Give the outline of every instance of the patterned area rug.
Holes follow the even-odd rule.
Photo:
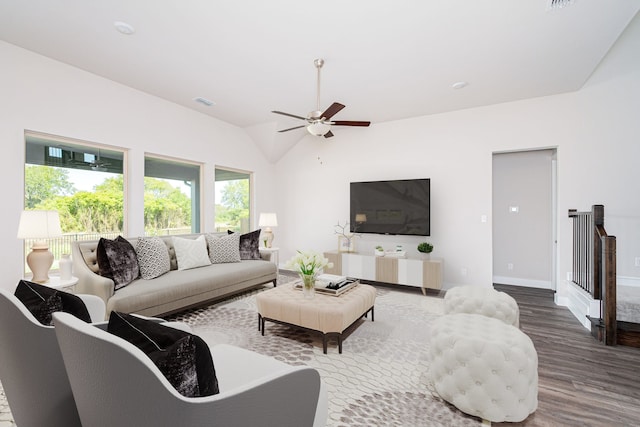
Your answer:
[[[328,354],[323,354],[321,334],[298,328],[267,322],[265,337],[259,333],[255,296],[261,289],[212,306],[183,313],[171,318],[187,323],[210,344],[226,343],[256,351],[293,365],[305,364],[317,369],[327,386],[329,398],[328,426],[482,426],[480,419],[466,415],[440,399],[430,383],[428,373],[427,343],[430,323],[443,312],[443,299],[423,296],[416,292],[392,290],[378,286],[374,322],[369,319],[360,319],[348,332],[343,342],[343,354],[338,354],[337,343],[329,341]]]

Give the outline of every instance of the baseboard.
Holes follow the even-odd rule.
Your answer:
[[[555,303],[560,306],[564,306],[568,308],[574,316],[586,329],[591,330],[591,323],[587,317],[588,316],[596,318],[600,318],[600,304],[598,300],[594,300],[588,293],[573,283],[568,281],[563,281],[561,285],[562,289],[556,293]]]
[[[640,277],[618,276],[616,278],[617,285],[627,286],[632,287],[640,287]]]
[[[551,281],[536,280],[520,278],[509,277],[501,276],[493,276],[493,283],[500,284],[529,287],[534,288],[550,289],[554,289],[553,285]]]

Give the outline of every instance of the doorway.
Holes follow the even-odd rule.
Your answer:
[[[492,203],[493,279],[494,283],[550,289],[555,289],[556,271],[556,149],[541,149],[539,150],[494,153],[492,160],[493,179],[492,184],[493,198]]]

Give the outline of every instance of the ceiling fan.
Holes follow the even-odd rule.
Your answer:
[[[103,172],[108,170],[107,168],[110,164],[110,163],[102,161],[101,160],[100,153],[100,149],[98,149],[98,151],[97,156],[93,158],[95,159],[93,161],[87,162],[92,170],[95,171],[99,171]]]
[[[78,151],[78,147],[74,147],[62,145],[55,146],[62,149],[65,163],[86,167],[87,165],[92,170],[106,172],[111,163],[101,160],[101,151],[98,147],[97,153],[89,153],[82,151]]]
[[[285,132],[305,127],[310,134],[317,136],[323,136],[327,138],[334,136],[331,130],[331,125],[340,126],[357,126],[366,127],[370,125],[370,121],[330,121],[332,117],[345,107],[345,105],[335,102],[323,112],[320,109],[320,72],[324,63],[324,59],[315,59],[314,64],[317,69],[317,107],[315,111],[312,111],[305,117],[279,111],[271,111],[274,113],[306,121],[308,124],[301,125],[286,129],[280,130],[277,132]]]

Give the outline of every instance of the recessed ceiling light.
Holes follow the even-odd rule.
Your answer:
[[[215,104],[214,102],[208,99],[201,97],[197,97],[193,99],[194,101],[202,104],[208,107],[209,107]]]
[[[126,35],[130,35],[134,33],[135,33],[135,29],[130,24],[120,21],[115,21],[114,24],[115,28],[121,33]]]
[[[453,84],[452,83],[452,88],[455,89],[461,89],[469,85],[468,84],[468,83],[464,81],[460,81]]]

